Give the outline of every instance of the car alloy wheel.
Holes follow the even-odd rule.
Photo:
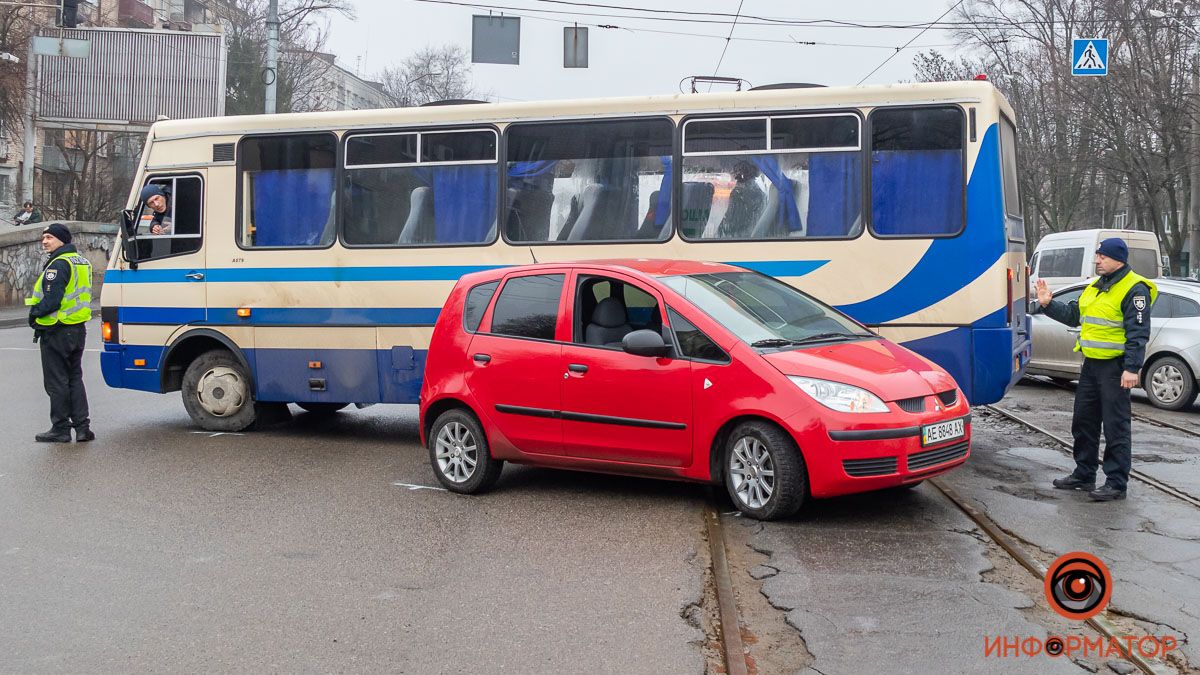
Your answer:
[[[478,445],[471,431],[464,424],[453,421],[440,428],[435,443],[435,453],[439,472],[449,480],[455,483],[463,483],[470,479],[474,472],[478,463]]]
[[[735,496],[743,505],[752,509],[762,509],[769,501],[775,489],[775,479],[774,462],[766,446],[756,438],[749,436],[744,436],[737,441],[730,456],[730,464],[729,468]]]
[[[1150,384],[1152,395],[1159,401],[1165,404],[1171,404],[1177,401],[1183,392],[1184,384],[1184,378],[1182,372],[1170,363],[1157,367],[1152,374]]]

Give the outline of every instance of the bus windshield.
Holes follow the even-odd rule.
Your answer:
[[[751,272],[728,272],[664,277],[662,281],[743,340],[757,348],[779,348],[876,336],[832,308],[775,279]]]

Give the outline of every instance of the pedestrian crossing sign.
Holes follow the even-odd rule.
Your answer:
[[[1100,38],[1075,38],[1072,44],[1072,76],[1106,76],[1108,72],[1108,56],[1109,40]]]

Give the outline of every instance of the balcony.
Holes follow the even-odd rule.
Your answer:
[[[149,28],[154,27],[155,23],[154,11],[152,7],[141,0],[119,0],[118,7],[118,23],[123,26],[132,27]]]

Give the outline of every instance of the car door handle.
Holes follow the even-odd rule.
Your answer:
[[[1081,328],[1068,328],[1067,330],[1069,333],[1078,334],[1081,332]]]
[[[199,281],[204,279],[205,275],[200,272],[191,272],[185,275],[186,278]]]
[[[582,374],[588,372],[588,366],[583,364],[573,364],[568,364],[568,369],[569,371]]]
[[[491,356],[487,354],[481,353],[477,353],[473,355],[473,359],[475,362],[485,364],[491,362]]]

